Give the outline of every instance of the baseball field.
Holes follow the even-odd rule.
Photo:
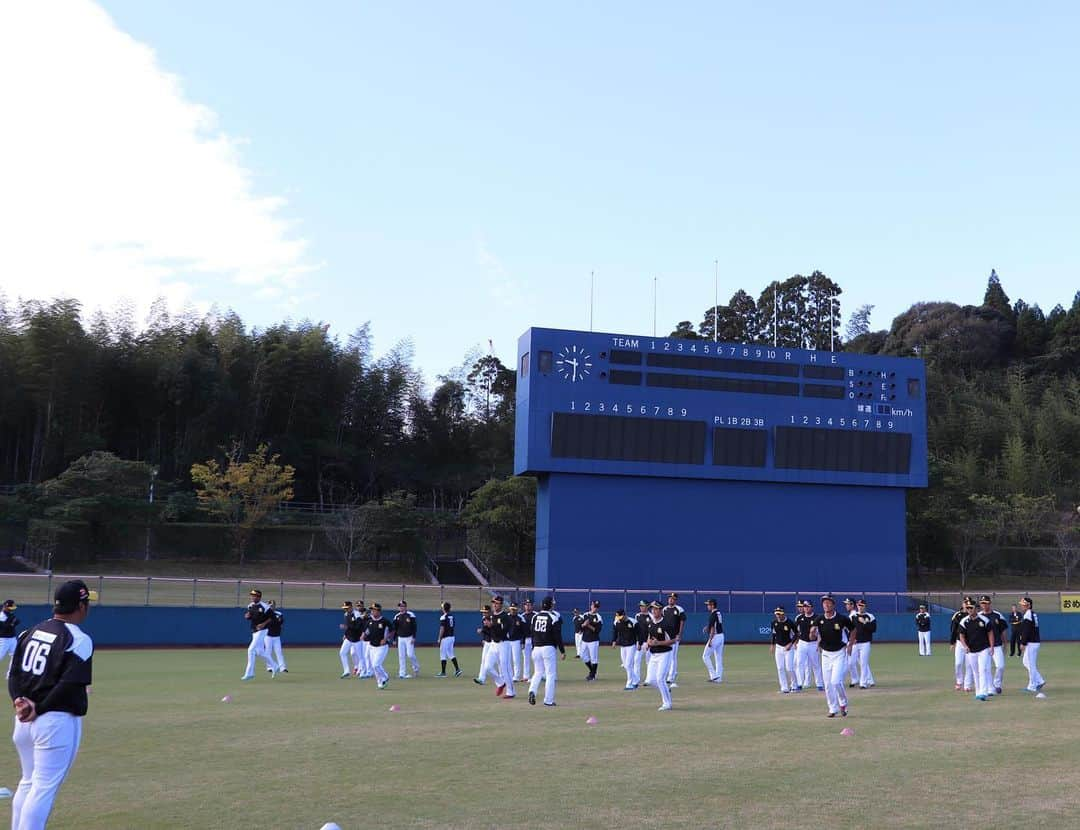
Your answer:
[[[58,798],[51,828],[318,828],[330,820],[343,827],[500,828],[512,825],[540,827],[941,827],[974,822],[1070,827],[1080,809],[1080,644],[1045,643],[1039,664],[1048,681],[1042,701],[1021,691],[1027,678],[1018,658],[1009,659],[1003,696],[983,703],[953,690],[951,653],[938,643],[931,658],[918,658],[915,644],[874,646],[875,689],[850,691],[850,717],[828,719],[822,693],[778,694],[774,666],[766,646],[729,646],[723,685],[708,684],[697,646],[683,648],[674,710],[658,713],[659,695],[653,688],[626,692],[615,649],[602,650],[599,682],[585,684],[584,670],[572,656],[562,663],[557,707],[529,706],[523,690],[510,702],[470,681],[478,666],[479,649],[459,649],[463,678],[435,678],[437,652],[421,650],[422,677],[399,681],[395,650],[387,661],[391,684],[380,692],[372,680],[341,679],[337,649],[288,649],[289,673],[272,680],[260,664],[256,680],[241,683],[244,650],[100,651],[94,657],[95,676],[80,754]],[[0,785],[15,789],[19,772],[13,749],[0,754]]]

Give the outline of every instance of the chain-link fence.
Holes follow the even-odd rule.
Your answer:
[[[51,604],[54,589],[65,580],[80,578],[99,594],[98,604],[121,606],[242,607],[248,603],[248,592],[252,587],[262,590],[264,599],[273,599],[284,608],[337,609],[344,600],[381,603],[386,608],[404,599],[413,609],[436,609],[448,601],[458,610],[476,610],[496,594],[520,605],[526,598],[538,601],[551,594],[562,612],[588,608],[593,599],[601,602],[601,609],[610,613],[620,608],[635,614],[640,601],[665,601],[670,592],[678,594],[678,602],[687,612],[705,612],[707,599],[714,599],[722,613],[769,613],[780,604],[794,614],[796,601],[809,600],[819,609],[822,591],[752,591],[708,590],[676,587],[615,589],[502,586],[466,586],[341,582],[263,581],[220,579],[111,576],[76,574],[0,574],[0,599],[12,598],[21,604]],[[983,591],[913,593],[844,591],[831,591],[839,601],[848,596],[865,599],[874,613],[913,613],[920,603],[927,603],[933,611],[959,608],[963,594],[990,594],[999,609],[1006,609],[1022,595],[1032,596],[1037,610],[1056,611],[1061,609],[1061,592]]]

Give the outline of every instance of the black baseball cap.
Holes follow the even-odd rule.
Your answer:
[[[659,601],[654,600],[649,606],[650,608],[661,609],[664,607],[659,603]]]
[[[865,599],[861,598],[857,600],[856,604],[865,606],[867,604]]]
[[[350,601],[344,601],[342,604],[342,609],[351,608],[353,607],[353,603]]]
[[[774,613],[786,613],[785,608],[782,606],[778,606],[774,609]]]
[[[503,598],[502,596],[497,594],[498,595],[494,595],[491,599],[492,602],[503,602]]]
[[[639,601],[639,607],[649,607],[649,602],[643,599]]]
[[[97,593],[88,589],[84,581],[80,580],[70,580],[59,586],[54,595],[54,613],[73,613],[82,602],[97,601]]]
[[[820,596],[820,601],[827,601],[832,602],[834,605],[836,601],[834,596],[831,593]]]
[[[13,599],[9,599],[4,601],[3,606],[5,608],[16,609],[17,607],[16,603]]]
[[[668,599],[678,599],[679,597],[678,593],[672,592],[668,594]]]
[[[992,600],[990,596],[985,594],[979,597],[979,603],[992,603]]]
[[[261,590],[253,588],[249,592],[249,596],[256,597],[261,597],[262,593]]]
[[[918,607],[921,609],[927,609],[928,606],[925,604],[920,604]]]

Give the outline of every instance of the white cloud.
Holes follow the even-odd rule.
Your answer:
[[[87,0],[5,2],[0,3],[0,276],[0,286],[10,298],[78,297],[89,307],[111,307],[124,296],[142,313],[156,296],[165,296],[174,309],[191,302],[205,309],[215,298],[214,286],[224,279],[282,299],[294,289],[299,275],[313,268],[306,258],[306,243],[282,214],[284,199],[257,195],[237,149],[242,142],[221,132],[212,111],[186,99],[179,79],[160,68],[153,51],[120,30],[103,10]]]
[[[490,299],[505,310],[528,308],[534,300],[524,281],[512,275],[499,256],[492,251],[483,238],[476,240],[476,259]]]

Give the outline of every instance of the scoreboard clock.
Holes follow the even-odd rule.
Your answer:
[[[550,545],[572,527],[580,537],[594,538],[592,551],[608,546],[593,524],[606,509],[630,526],[609,569],[619,570],[627,563],[656,561],[637,547],[650,534],[634,525],[687,513],[668,534],[672,542],[690,533],[699,540],[713,537],[718,516],[727,516],[727,535],[770,515],[770,505],[817,522],[846,512],[864,550],[869,537],[862,531],[869,508],[875,521],[870,539],[875,549],[903,547],[903,491],[927,484],[925,366],[917,359],[692,340],[532,328],[519,339],[515,472],[539,477],[537,584],[561,587],[591,574],[590,586],[610,583],[600,564],[583,566],[582,553],[574,544],[564,552],[578,563],[574,577],[564,576],[562,544]],[[699,550],[706,565],[691,567],[684,577],[710,577],[713,587],[748,587],[744,565],[710,574],[707,564],[724,562],[723,542]],[[758,529],[759,547],[795,556],[799,536]],[[903,558],[884,579],[869,579],[875,590],[903,590]],[[592,520],[575,504],[592,503]],[[772,590],[776,584],[753,584],[753,589]],[[830,588],[826,584],[789,587]],[[727,515],[735,504],[741,515]],[[700,516],[687,505],[701,506]],[[867,584],[847,587],[872,590]]]

